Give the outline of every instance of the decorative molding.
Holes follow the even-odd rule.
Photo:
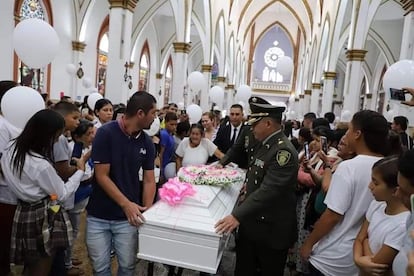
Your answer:
[[[304,99],[305,97],[305,95],[304,94],[300,94],[299,97],[300,99]]]
[[[156,79],[162,79],[163,78],[163,74],[159,73],[156,73]]]
[[[336,79],[337,74],[336,72],[332,72],[326,71],[324,72],[323,73],[323,78],[326,80],[332,80]]]
[[[134,66],[134,62],[129,62],[128,66],[131,70]]]
[[[110,5],[110,9],[115,8],[121,8],[126,9],[134,13],[135,8],[137,4],[138,0],[108,0],[108,1]]]
[[[402,7],[406,13],[403,15],[405,16],[411,12],[413,12],[414,10],[414,0],[400,0],[400,1],[402,5]]]
[[[312,89],[321,89],[321,87],[322,87],[320,83],[312,83]]]
[[[225,84],[226,80],[226,77],[220,76],[218,76],[217,79],[218,82],[222,82],[223,83],[224,82]]]
[[[72,41],[72,50],[75,51],[84,52],[85,46],[86,48],[86,43],[78,41]]]
[[[366,50],[358,49],[351,49],[346,51],[346,57],[348,61],[364,61],[365,57],[365,56],[367,52]]]
[[[304,90],[304,95],[311,95],[312,94],[312,90]]]
[[[208,73],[212,71],[212,65],[201,65],[201,71],[204,72]]]
[[[189,53],[191,49],[191,45],[190,43],[182,42],[173,42],[174,52],[177,53]]]
[[[228,85],[224,88],[230,90],[235,88],[235,85],[233,84],[226,84]]]

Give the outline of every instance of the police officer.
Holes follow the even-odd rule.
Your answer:
[[[246,199],[233,210],[232,214],[218,221],[215,227],[218,233],[230,233],[238,226],[238,236],[236,240],[236,264],[235,275],[267,275],[272,276],[283,275],[288,250],[296,240],[296,202],[295,189],[298,170],[298,162],[297,153],[294,147],[283,133],[281,126],[282,114],[285,108],[263,103],[257,103],[253,99],[249,100],[251,112],[249,123],[252,127],[252,132],[254,139],[247,140],[245,148],[249,151],[249,166],[246,176]]]

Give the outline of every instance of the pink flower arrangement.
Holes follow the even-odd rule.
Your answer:
[[[171,178],[158,190],[159,192],[160,198],[165,201],[170,205],[175,205],[182,201],[184,197],[194,195],[196,191],[191,184],[184,182],[179,181],[178,177],[174,177],[176,178]]]

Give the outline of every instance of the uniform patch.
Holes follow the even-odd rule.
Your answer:
[[[247,150],[247,148],[249,144],[249,137],[247,136],[245,136],[244,146]]]
[[[289,162],[291,155],[291,153],[285,150],[282,150],[278,151],[276,156],[276,160],[279,165],[279,166],[283,166],[287,164]]]

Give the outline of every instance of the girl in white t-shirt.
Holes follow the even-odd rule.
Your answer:
[[[190,137],[183,139],[176,150],[176,161],[177,171],[182,166],[197,165],[201,165],[206,164],[209,157],[215,155],[218,159],[222,158],[224,154],[219,150],[215,144],[208,139],[204,137],[204,129],[201,125],[197,124],[193,124],[190,128]]]
[[[354,258],[355,264],[360,268],[360,275],[392,275],[390,267],[395,257],[401,248],[406,228],[406,221],[410,213],[399,199],[395,195],[398,185],[397,181],[398,167],[398,159],[395,155],[378,161],[373,165],[372,172],[372,180],[368,187],[371,191],[375,199],[371,203],[366,213],[366,218],[354,243]]]

